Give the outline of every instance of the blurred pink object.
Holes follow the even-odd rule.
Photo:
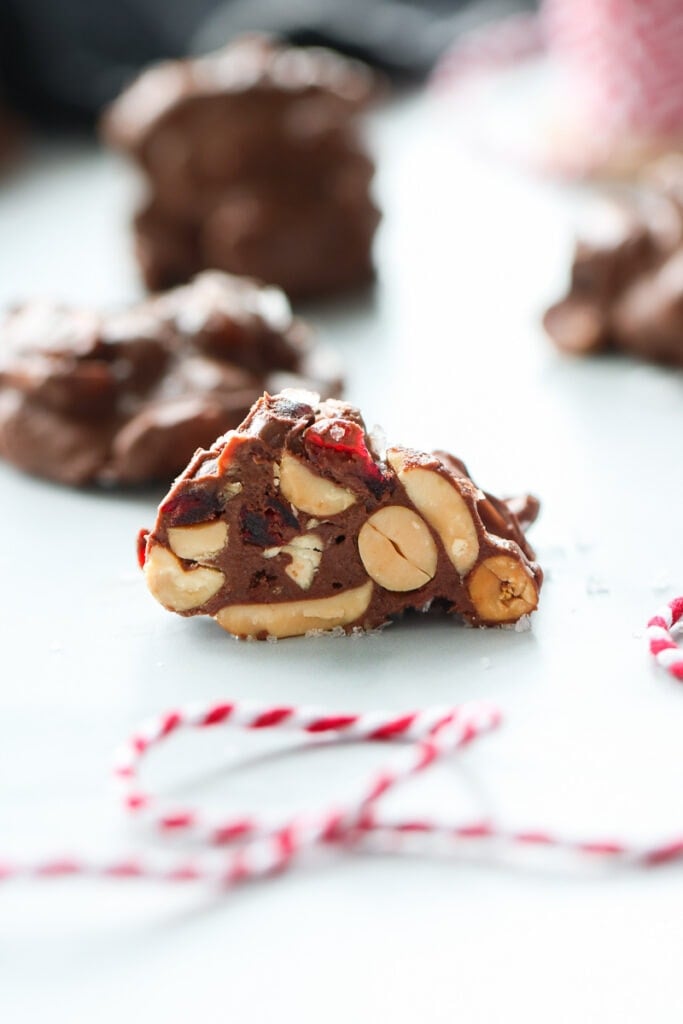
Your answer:
[[[465,35],[444,57],[433,75],[436,88],[456,93],[468,83],[494,74],[527,60],[545,58],[548,73],[536,94],[525,93],[523,102],[528,105],[527,136],[516,144],[504,143],[509,155],[564,174],[629,172],[663,152],[683,149],[683,0],[544,0],[539,14],[516,14]]]
[[[587,112],[596,125],[614,134],[624,132],[650,137],[683,136],[683,0],[545,0],[541,16],[549,51],[565,64],[579,90]]]
[[[437,88],[451,88],[461,80],[470,76],[489,72],[514,64],[539,54],[544,46],[541,21],[536,13],[518,12],[502,19],[466,32],[441,58],[432,75],[432,83]]]

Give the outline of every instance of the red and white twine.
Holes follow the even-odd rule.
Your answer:
[[[365,838],[390,836],[394,842],[408,836],[433,836],[462,845],[483,842],[505,848],[552,849],[593,861],[648,867],[683,859],[683,833],[644,846],[608,837],[578,838],[543,829],[511,829],[490,820],[447,821],[424,817],[396,821],[381,817],[380,800],[405,781],[495,729],[502,719],[497,707],[479,701],[450,708],[429,708],[402,714],[390,713],[334,714],[315,708],[226,702],[169,711],[141,727],[117,754],[114,772],[126,810],[146,823],[159,838],[177,834],[191,841],[191,854],[179,855],[172,865],[156,863],[150,855],[137,855],[100,862],[78,857],[55,857],[33,862],[0,861],[0,881],[77,876],[124,879],[153,879],[177,882],[202,881],[228,887],[285,871],[303,853],[324,845],[359,846]],[[191,806],[165,804],[141,784],[140,766],[149,752],[182,731],[232,728],[254,731],[274,729],[337,742],[379,742],[405,745],[405,749],[352,797],[337,804],[275,824],[255,815],[239,815],[213,821]],[[670,632],[683,618],[683,596],[672,601],[649,621],[647,633],[650,651],[660,665],[676,679],[683,682],[683,654]]]
[[[673,600],[648,621],[647,636],[650,652],[661,667],[667,671],[677,680],[683,682],[683,651],[673,638],[671,630],[681,623],[683,619],[683,596]]]

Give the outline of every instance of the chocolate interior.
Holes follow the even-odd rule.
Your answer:
[[[224,583],[210,599],[182,614],[216,615],[224,606],[313,600],[356,589],[370,579],[359,553],[358,536],[367,520],[382,507],[416,508],[396,472],[374,447],[358,409],[336,400],[320,402],[316,396],[296,391],[260,398],[238,430],[221,439],[208,451],[198,453],[160,505],[158,517],[145,545],[147,559],[156,547],[172,548],[170,529],[221,520],[227,525],[227,543],[221,551],[200,563],[223,572]],[[471,480],[463,463],[443,451],[431,454],[396,448],[408,465],[423,467],[439,475],[463,497],[475,526],[480,551],[466,579],[456,571],[437,532],[431,530],[437,549],[437,565],[432,579],[410,592],[394,592],[374,583],[368,607],[358,619],[344,625],[345,630],[377,628],[408,609],[426,610],[436,601],[477,625],[490,624],[469,598],[468,581],[486,558],[503,555],[514,559],[538,591],[543,578],[514,509],[518,509],[525,525],[532,523],[538,512],[538,501],[529,497],[506,502],[482,493]],[[316,516],[301,511],[283,495],[278,473],[284,456],[292,456],[312,473],[350,491],[356,501],[337,514]],[[291,549],[272,556],[270,550],[290,545],[295,538],[308,534],[316,536],[322,555],[311,584],[305,591],[285,572],[291,560]],[[192,560],[179,560],[178,566],[190,573],[195,566]]]

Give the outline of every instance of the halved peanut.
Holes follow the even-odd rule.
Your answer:
[[[538,590],[532,575],[522,563],[509,555],[500,555],[487,558],[472,572],[467,584],[470,597],[481,620],[485,622],[506,622],[515,621],[536,609],[538,601]]]
[[[324,598],[278,603],[225,606],[215,615],[216,619],[223,628],[238,636],[256,636],[263,633],[279,638],[304,634],[311,630],[328,630],[350,624],[363,615],[370,603],[373,584],[369,581],[359,587]]]
[[[356,502],[356,496],[350,491],[314,473],[297,457],[285,451],[280,464],[280,488],[282,495],[298,509],[314,516],[327,516],[337,514],[347,509]]]
[[[359,533],[358,544],[360,557],[369,576],[384,589],[399,592],[415,590],[429,582],[435,575],[437,564],[437,548],[427,525],[414,511],[402,506],[385,506],[371,516],[364,524]]]
[[[186,570],[173,553],[163,546],[156,544],[148,552],[144,567],[147,585],[153,596],[168,609],[175,611],[186,611],[200,606],[216,594],[223,584],[225,579],[223,573],[215,569],[202,567]]]
[[[413,504],[439,536],[450,560],[461,576],[467,574],[476,562],[479,552],[479,539],[471,512],[466,502],[456,487],[437,471],[420,466],[406,466],[403,453],[395,449],[387,452],[387,460],[398,476]]]
[[[309,589],[319,566],[322,557],[323,543],[319,535],[307,533],[293,538],[289,544],[278,547],[272,547],[264,550],[263,555],[267,558],[271,558],[281,553],[289,555],[292,559],[285,569],[285,573],[304,590]]]
[[[182,558],[195,561],[201,561],[212,558],[224,548],[228,537],[228,526],[222,519],[183,527],[169,527],[168,532],[168,538],[170,547],[175,554]]]

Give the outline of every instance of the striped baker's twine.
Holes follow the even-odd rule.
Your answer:
[[[114,772],[125,809],[150,827],[158,838],[179,835],[191,841],[192,855],[178,855],[170,865],[149,855],[136,855],[97,862],[83,857],[50,857],[32,862],[0,861],[0,881],[84,876],[124,879],[154,879],[170,882],[205,881],[225,888],[285,871],[303,852],[327,844],[359,846],[365,839],[390,838],[393,846],[412,836],[430,836],[456,842],[459,847],[478,842],[502,848],[552,850],[594,862],[647,868],[683,859],[683,832],[647,845],[606,837],[575,837],[539,828],[513,829],[489,820],[447,822],[424,816],[393,821],[380,814],[379,801],[400,784],[496,728],[502,719],[495,706],[479,701],[450,708],[431,708],[405,713],[370,712],[359,714],[332,714],[319,708],[223,702],[171,710],[144,724],[118,752]],[[331,742],[366,742],[403,743],[406,748],[351,798],[318,811],[274,824],[254,814],[211,820],[193,807],[165,804],[141,784],[140,767],[149,752],[182,731],[230,728],[257,731],[268,729],[298,733],[309,738],[326,738]],[[683,596],[672,601],[649,621],[647,633],[650,650],[661,667],[683,682],[683,657],[670,632],[683,617]]]
[[[677,680],[683,682],[683,651],[672,636],[672,629],[683,620],[683,596],[674,599],[649,620],[646,633],[649,645],[650,652],[659,664]]]
[[[452,708],[432,708],[401,714],[378,712],[333,715],[318,708],[226,702],[169,711],[143,725],[117,754],[114,771],[125,808],[150,826],[158,836],[181,835],[199,847],[200,853],[168,865],[138,856],[98,863],[79,857],[53,857],[31,863],[0,861],[0,880],[86,875],[115,878],[153,878],[169,881],[206,881],[228,886],[281,872],[305,850],[321,844],[357,841],[370,827],[373,804],[403,781],[421,772],[446,755],[464,747],[500,724],[498,709],[481,701]],[[307,737],[327,737],[338,742],[353,741],[403,742],[408,748],[346,802],[275,825],[255,815],[238,816],[211,822],[191,806],[167,806],[141,785],[139,771],[143,759],[153,749],[181,731],[211,728],[272,729],[298,732]],[[220,863],[201,855],[210,847],[228,846]]]

